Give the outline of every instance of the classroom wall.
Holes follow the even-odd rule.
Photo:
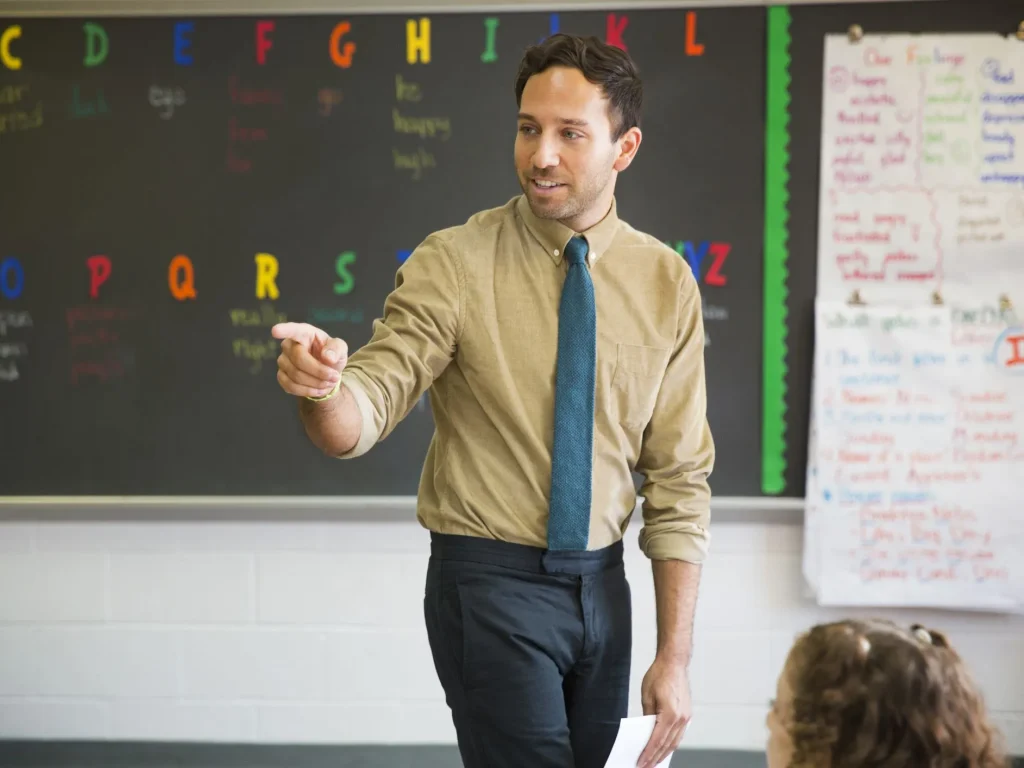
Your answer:
[[[429,540],[409,509],[379,510],[382,518],[403,518],[406,522],[346,522],[347,513],[299,520],[287,507],[248,519],[245,510],[185,520],[174,508],[163,513],[120,507],[116,519],[70,508],[59,521],[37,516],[32,508],[0,507],[0,531],[0,738],[281,743],[454,743],[453,728],[433,671],[422,621],[421,600]],[[971,665],[1013,753],[1024,754],[1024,618],[925,611],[823,610],[803,596],[800,575],[801,526],[791,519],[768,524],[757,510],[734,510],[713,524],[713,546],[701,586],[692,674],[696,715],[683,747],[762,750],[765,738],[764,719],[776,676],[795,632],[815,623],[847,615],[887,615],[903,622],[920,621],[946,630]],[[637,550],[635,525],[627,538],[627,568],[634,595],[635,652],[631,714],[640,714],[639,685],[654,652],[655,620],[650,567]],[[176,12],[174,3],[101,0],[0,0],[0,12]],[[402,7],[460,8],[510,4],[501,0],[403,0]],[[371,6],[354,0],[308,0],[289,8],[352,10]],[[240,3],[208,2],[203,6],[238,11]],[[256,10],[282,4],[253,0],[244,6]],[[660,4],[622,0],[618,7]],[[563,0],[558,6],[582,5],[581,0]]]
[[[11,521],[0,524],[0,738],[289,743],[454,743],[453,729],[432,666],[422,620],[422,596],[429,537],[415,522],[404,522],[359,523],[317,518],[289,521],[289,509],[262,520],[221,520],[173,522],[173,514],[138,513],[141,520]],[[715,524],[713,546],[701,586],[692,677],[696,713],[685,747],[762,750],[767,702],[793,634],[815,622],[853,613],[891,615],[904,622],[916,620],[946,629],[972,666],[1014,753],[1024,755],[1024,618],[915,611],[822,610],[802,596],[800,573],[801,526],[791,523],[724,522]],[[627,537],[627,572],[633,589],[635,636],[632,712],[640,714],[639,685],[653,654],[655,632],[654,598],[649,563],[638,553],[635,524]]]

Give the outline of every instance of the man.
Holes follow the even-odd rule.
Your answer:
[[[463,762],[467,767],[598,768],[604,766],[629,700],[632,607],[622,562],[622,535],[637,501],[631,471],[645,475],[641,548],[653,562],[658,624],[656,656],[642,683],[643,710],[658,719],[640,766],[656,766],[678,745],[691,713],[688,667],[700,565],[707,553],[713,443],[706,419],[701,302],[697,284],[685,262],[667,246],[618,219],[614,191],[617,175],[628,168],[639,147],[642,84],[627,53],[596,40],[562,34],[526,50],[514,88],[520,109],[514,159],[523,193],[503,206],[478,213],[464,224],[430,234],[403,265],[369,343],[349,357],[346,343],[306,324],[285,323],[272,330],[282,342],[278,378],[283,390],[299,397],[301,417],[311,441],[330,456],[357,458],[387,436],[428,389],[436,426],[419,486],[418,520],[432,532],[424,611],[435,667],[453,715]]]

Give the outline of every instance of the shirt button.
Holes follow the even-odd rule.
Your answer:
[[[554,249],[553,251],[553,255],[556,256],[560,255],[559,254],[559,250],[558,249]]]

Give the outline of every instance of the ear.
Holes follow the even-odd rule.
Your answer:
[[[616,142],[618,151],[613,167],[616,171],[621,172],[627,169],[638,151],[642,138],[641,130],[637,127],[633,127],[621,136]]]

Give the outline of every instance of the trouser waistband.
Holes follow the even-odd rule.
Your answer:
[[[581,575],[592,574],[615,567],[623,562],[623,545],[621,540],[601,549],[582,551],[553,551],[534,546],[479,537],[437,533],[431,531],[431,556],[436,559],[479,563],[487,565],[497,565],[537,573],[559,573]]]

